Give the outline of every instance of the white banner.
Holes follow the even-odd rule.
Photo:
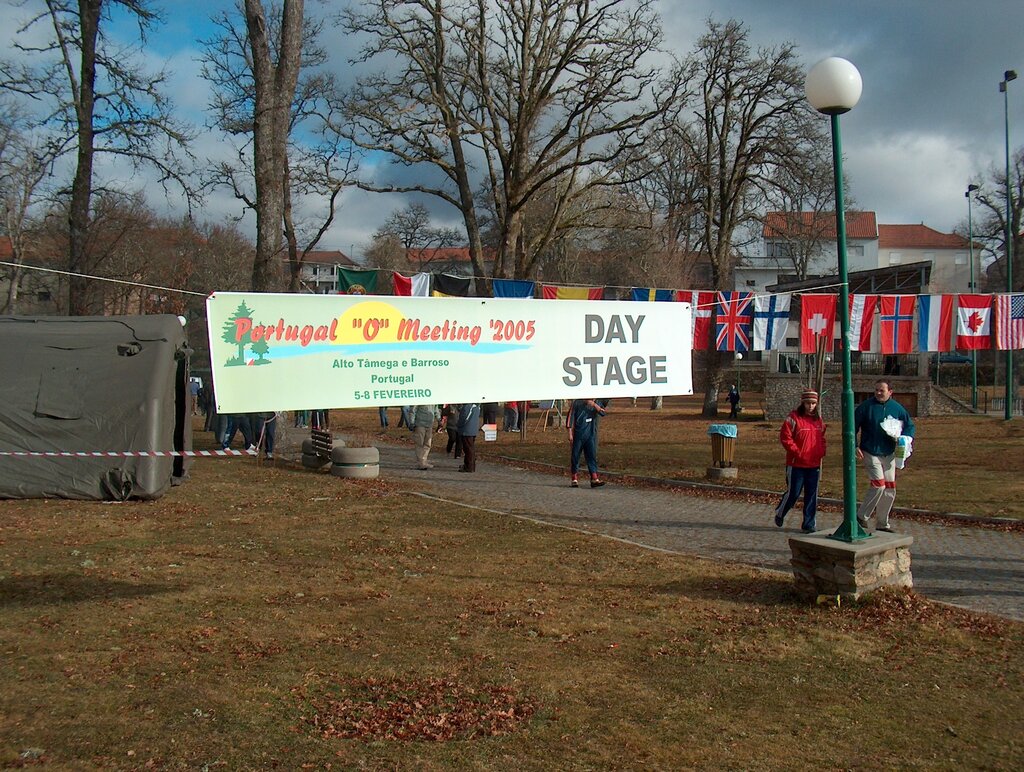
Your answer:
[[[525,399],[599,398],[692,394],[690,304],[679,302],[592,301],[234,293],[215,293],[206,300],[216,407],[222,413],[341,408],[365,406],[495,402]]]

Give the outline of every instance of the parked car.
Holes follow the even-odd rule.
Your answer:
[[[968,364],[972,362],[971,356],[957,352],[943,352],[945,353],[933,354],[931,360],[933,365],[937,362],[943,364]]]

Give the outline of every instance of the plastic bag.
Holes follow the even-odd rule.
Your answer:
[[[895,452],[895,464],[897,469],[903,469],[906,463],[913,451],[913,438],[909,436],[900,436],[897,440]]]

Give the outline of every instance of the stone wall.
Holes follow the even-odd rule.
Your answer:
[[[862,541],[850,543],[828,538],[824,533],[789,538],[796,591],[802,596],[813,599],[823,595],[855,600],[883,587],[912,587],[910,546],[913,540],[910,536],[895,534],[877,533]]]
[[[970,408],[924,378],[905,376],[884,376],[890,380],[897,398],[915,416],[966,414],[974,412]],[[807,374],[771,374],[766,377],[765,390],[765,418],[771,421],[781,421],[799,405],[801,391],[807,387]],[[840,375],[826,375],[820,400],[820,410],[825,421],[841,421],[842,382]],[[876,375],[853,376],[854,406],[873,393]],[[900,399],[900,395],[914,395],[916,402],[916,411],[909,399]]]

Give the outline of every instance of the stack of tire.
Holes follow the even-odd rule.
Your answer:
[[[320,469],[331,462],[330,474],[344,478],[357,479],[377,478],[379,474],[379,451],[375,448],[349,448],[340,440],[336,440],[329,456],[320,455],[316,453],[312,440],[307,439],[302,442],[302,466],[311,469]]]
[[[311,469],[321,469],[330,461],[330,457],[318,453],[311,439],[305,439],[302,443],[302,451],[301,462],[303,467]],[[344,447],[344,442],[340,440],[335,440],[335,447]]]
[[[339,477],[353,479],[370,479],[379,477],[379,450],[375,447],[339,447],[335,446],[331,453],[332,466],[330,470],[331,474]]]

